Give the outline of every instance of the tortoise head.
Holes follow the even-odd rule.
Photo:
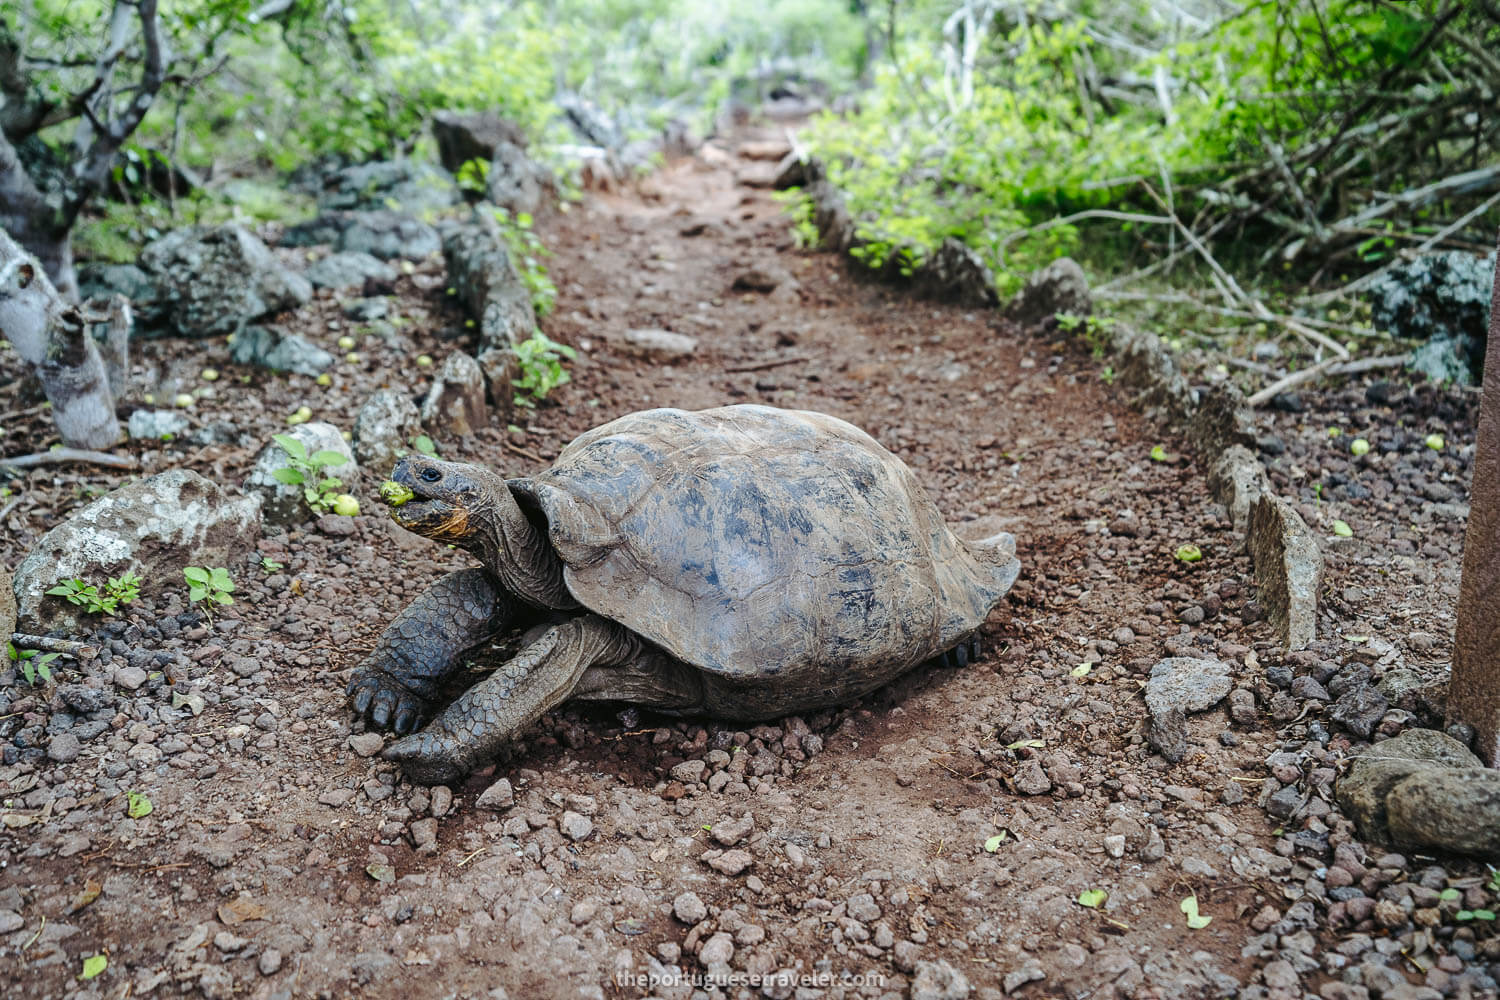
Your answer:
[[[409,454],[398,462],[380,493],[390,507],[391,516],[401,527],[434,540],[469,548],[479,546],[481,536],[492,530],[497,488],[504,490],[503,480],[479,466],[440,461],[421,454]]]

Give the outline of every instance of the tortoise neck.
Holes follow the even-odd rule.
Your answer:
[[[539,607],[564,610],[576,607],[577,603],[563,583],[563,566],[545,534],[526,517],[503,479],[492,475],[486,481],[485,500],[471,508],[471,517],[475,530],[466,548],[479,558],[484,566],[511,592],[524,601]]]

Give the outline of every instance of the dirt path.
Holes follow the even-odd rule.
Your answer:
[[[200,627],[173,596],[140,608],[114,652],[156,647],[208,701],[200,716],[176,709],[159,677],[120,697],[110,726],[73,761],[6,762],[6,803],[39,821],[0,833],[0,960],[24,997],[170,995],[197,987],[205,996],[689,997],[700,974],[731,975],[730,997],[965,996],[943,981],[961,975],[979,996],[1180,997],[1231,994],[1265,962],[1241,949],[1280,918],[1302,874],[1256,801],[1277,738],[1266,717],[1235,727],[1221,710],[1189,718],[1190,753],[1173,767],[1144,746],[1141,682],[1165,655],[1217,656],[1253,691],[1275,648],[1251,601],[1248,563],[1187,460],[1150,461],[1153,445],[1182,450],[1125,407],[1088,356],[1001,325],[993,315],[956,310],[855,281],[832,256],[796,252],[773,199],[734,180],[735,167],[694,159],[676,163],[628,194],[594,197],[555,221],[547,235],[561,296],[548,333],[582,349],[572,382],[520,432],[491,431],[444,451],[524,475],[581,430],[637,408],[751,401],[827,411],[863,427],[908,462],[961,533],[1014,532],[1024,576],[985,629],[986,655],[965,670],[926,666],[854,706],[749,729],[568,707],[548,717],[504,762],[448,791],[410,787],[352,736],[342,684],[390,616],[461,556],[398,536],[372,509],[346,538],[301,530],[269,538],[258,553],[286,564],[270,577],[247,568],[238,614]],[[432,265],[402,280],[400,311],[418,319],[406,349],[448,350],[457,331]],[[309,383],[257,377],[237,406],[244,428],[264,439]],[[697,337],[697,353],[672,363],[640,359],[624,349],[625,331],[656,326]],[[402,377],[395,349],[360,379],[319,398],[346,425],[365,391]],[[235,481],[252,452],[231,444],[178,457]],[[81,958],[102,952],[111,964],[99,979],[80,983]],[[1189,930],[1179,903],[1193,895],[1212,924]],[[126,819],[125,791],[148,794],[152,815]],[[1206,559],[1190,566],[1171,556],[1182,542],[1199,544]],[[500,777],[511,787],[493,807],[476,801]],[[315,330],[337,307],[321,299],[305,317]],[[1076,902],[1096,888],[1109,894],[1097,909]],[[786,983],[751,981],[787,969]]]

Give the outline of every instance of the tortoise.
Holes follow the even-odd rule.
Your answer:
[[[410,453],[399,461],[381,492],[399,526],[477,555],[482,568],[453,571],[439,579],[392,622],[347,686],[353,708],[371,727],[404,734],[383,753],[418,783],[445,783],[483,764],[538,717],[569,698],[635,703],[666,714],[700,714],[741,721],[763,720],[850,701],[938,654],[959,666],[978,656],[977,631],[1020,572],[1013,537],[1005,532],[975,543],[957,539],[907,466],[863,431],[831,415],[736,404],[697,412],[663,408],[633,413],[592,429],[566,446],[550,468],[531,478],[507,480],[485,468]],[[515,656],[463,693],[422,729],[441,686],[463,666],[465,653],[501,633],[530,629],[536,634]]]

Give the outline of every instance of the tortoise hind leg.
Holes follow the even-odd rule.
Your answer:
[[[383,757],[399,762],[408,779],[421,784],[446,783],[487,762],[507,742],[548,711],[572,696],[589,667],[626,664],[644,652],[641,641],[621,625],[596,615],[585,614],[551,628],[487,678],[465,692],[423,730],[389,745]]]
[[[941,664],[946,667],[964,667],[973,662],[977,662],[981,655],[981,645],[979,636],[975,634],[966,637],[953,647],[943,652],[939,659]]]
[[[368,724],[377,729],[393,728],[398,734],[413,731],[427,714],[429,702],[445,679],[461,665],[463,653],[492,635],[516,624],[522,605],[503,590],[483,569],[465,569],[444,575],[407,607],[382,634],[375,649],[354,674],[346,690],[356,713],[366,718]]]

